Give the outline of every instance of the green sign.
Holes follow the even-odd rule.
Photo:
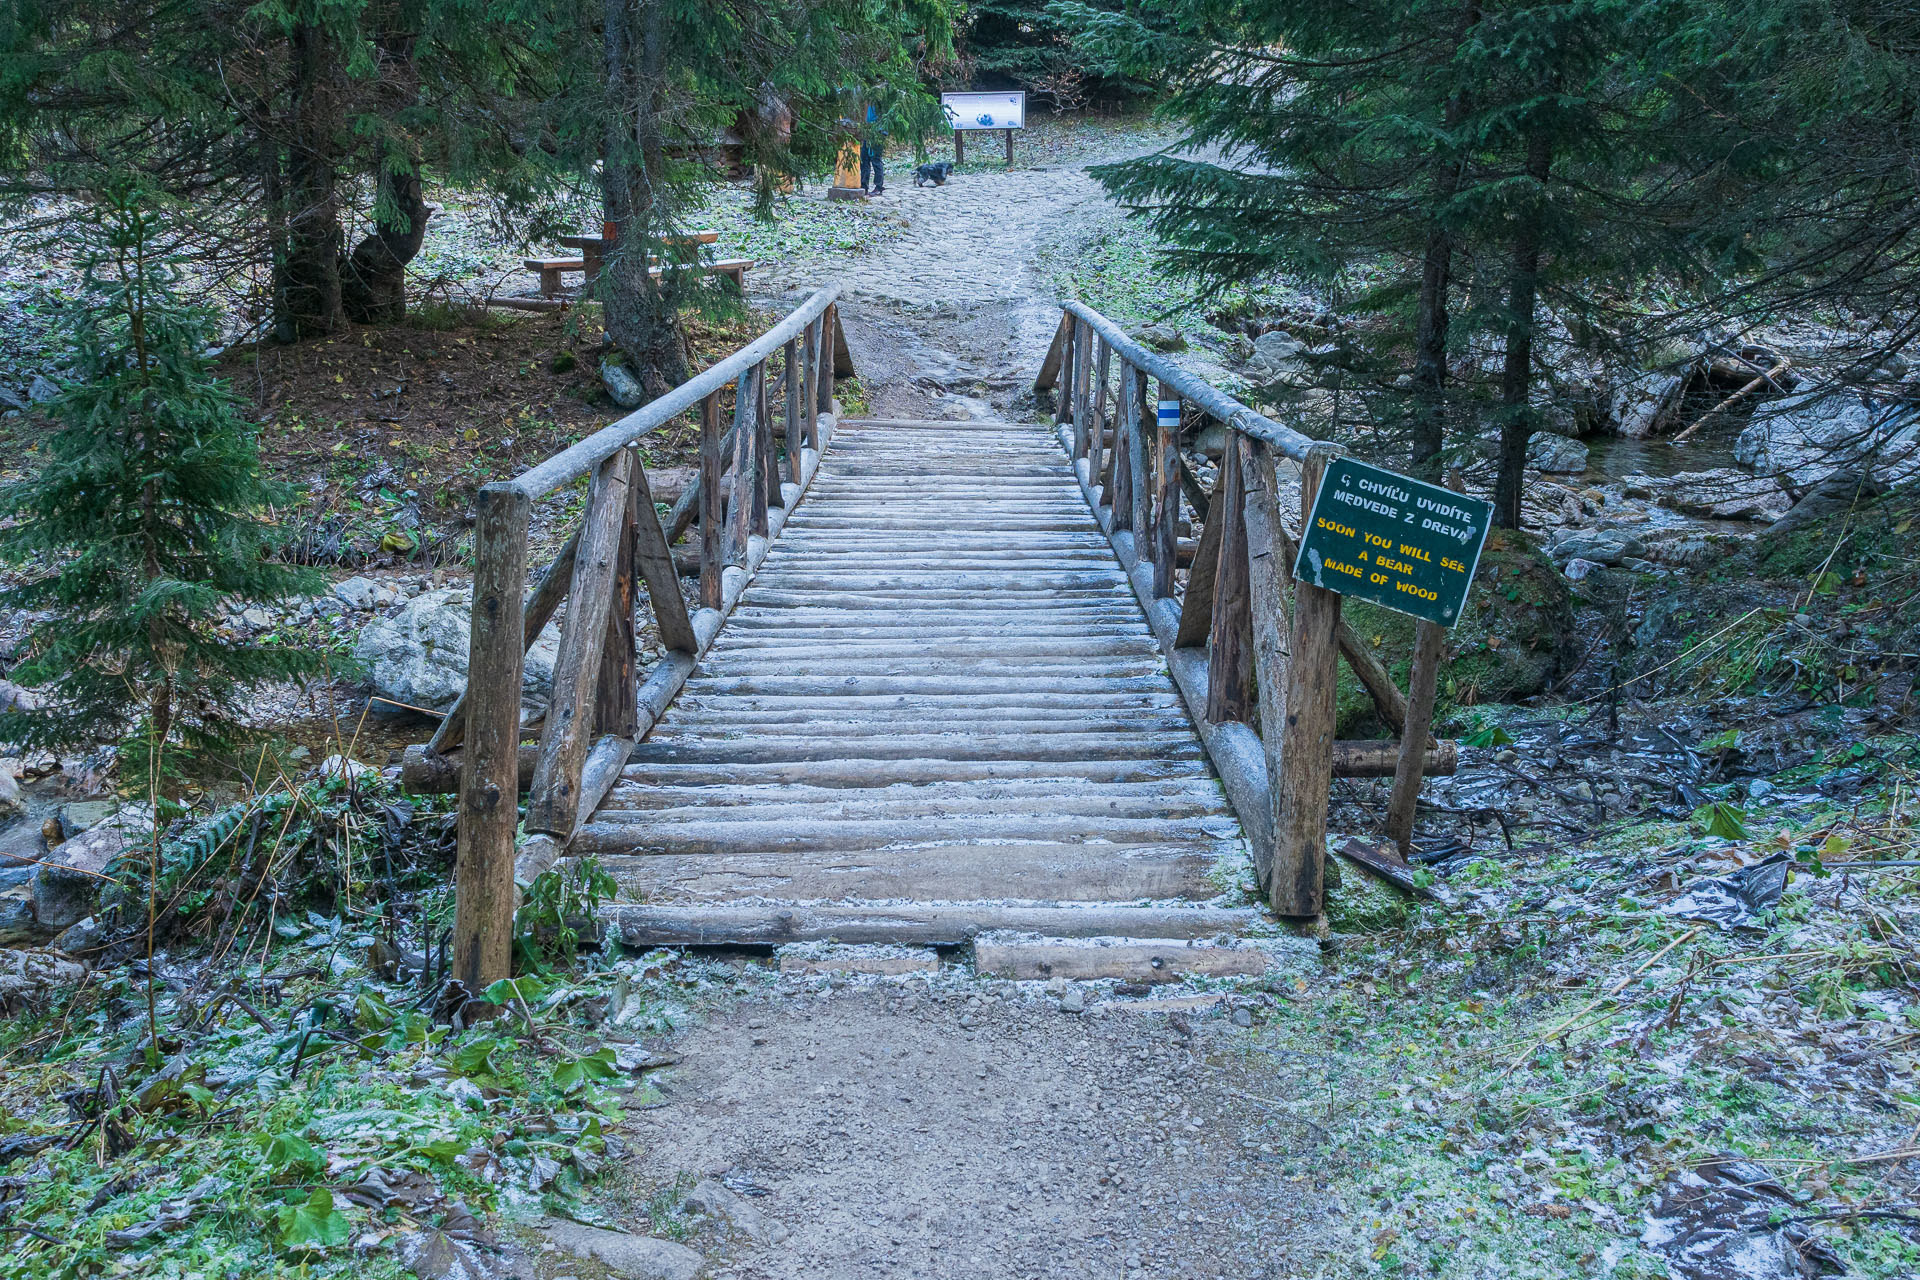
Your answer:
[[[1458,621],[1491,521],[1493,505],[1341,456],[1329,463],[1307,522],[1294,572],[1301,581],[1450,627]]]

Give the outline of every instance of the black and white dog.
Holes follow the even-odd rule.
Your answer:
[[[935,162],[921,165],[915,170],[914,179],[916,187],[944,185],[955,166],[953,162]]]

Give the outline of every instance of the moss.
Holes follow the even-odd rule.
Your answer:
[[[1499,529],[1491,534],[1482,556],[1462,622],[1449,633],[1446,658],[1436,702],[1436,719],[1460,707],[1488,702],[1512,702],[1544,691],[1566,667],[1572,647],[1574,620],[1571,594],[1564,578],[1528,535]],[[1411,617],[1363,601],[1347,600],[1342,612],[1362,642],[1371,646],[1401,688],[1406,688],[1410,674],[1416,622]],[[1386,730],[1364,688],[1343,663],[1338,682],[1338,733],[1342,738],[1385,736]]]
[[[1376,934],[1404,928],[1411,917],[1414,903],[1408,895],[1335,858],[1328,859],[1326,914],[1329,926],[1339,934]]]
[[[1857,570],[1869,575],[1887,563],[1904,559],[1911,554],[1912,525],[1920,511],[1920,490],[1900,490],[1854,512],[1818,520],[1797,531],[1778,537],[1762,537],[1755,551],[1755,568],[1766,575],[1781,578],[1807,579],[1823,570],[1845,579]]]

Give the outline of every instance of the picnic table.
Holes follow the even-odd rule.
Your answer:
[[[581,254],[580,266],[572,269],[584,270],[589,281],[597,276],[605,256],[615,245],[614,239],[603,236],[569,236],[560,238],[561,245],[579,250]],[[663,238],[660,242],[663,248],[683,248],[699,245],[708,245],[718,242],[718,233],[709,229]]]

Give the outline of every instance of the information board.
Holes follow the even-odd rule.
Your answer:
[[[1295,576],[1302,581],[1450,627],[1457,623],[1491,523],[1492,504],[1341,456],[1329,463],[1309,516],[1295,566]]]
[[[1025,92],[1012,91],[985,92],[942,93],[941,105],[950,128],[957,131],[1024,129]]]

